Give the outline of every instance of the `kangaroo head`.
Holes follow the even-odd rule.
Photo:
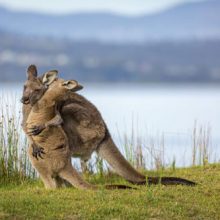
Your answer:
[[[65,90],[69,90],[73,92],[79,91],[79,90],[83,89],[83,86],[79,84],[76,80],[67,80],[69,81],[65,81],[61,83],[61,85],[64,89]]]
[[[47,91],[46,94],[47,97],[51,97],[49,98],[55,100],[63,99],[61,100],[68,98],[69,91],[70,92],[76,92],[84,88],[83,87],[83,86],[79,84],[76,80],[69,80],[65,81],[64,79],[59,78],[52,84],[51,85]]]
[[[25,104],[30,104],[32,105],[41,98],[47,89],[49,85],[53,82],[54,82],[57,77],[58,71],[54,70],[49,71],[45,73],[42,77],[38,77],[36,65],[30,65],[27,70],[27,79],[24,85],[23,94],[21,100],[22,103]]]

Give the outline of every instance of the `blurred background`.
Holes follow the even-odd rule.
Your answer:
[[[152,145],[155,150],[152,154],[155,160],[158,156],[164,166],[175,163],[179,166],[191,165],[193,161],[192,156],[195,152],[195,147],[207,149],[207,153],[204,157],[211,161],[220,161],[220,120],[219,116],[220,104],[220,1],[216,0],[121,0],[80,0],[49,0],[45,1],[23,0],[0,0],[0,90],[2,94],[2,99],[7,95],[13,93],[17,96],[17,104],[22,91],[22,84],[25,80],[27,65],[36,64],[40,73],[53,69],[59,70],[60,76],[67,79],[75,79],[85,85],[82,94],[97,106],[106,121],[115,140],[119,146],[128,145],[142,145],[146,155]],[[164,159],[159,156],[163,154]]]

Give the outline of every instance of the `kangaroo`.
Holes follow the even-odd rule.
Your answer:
[[[58,184],[57,183],[56,178],[58,177],[62,178],[66,180],[74,186],[78,188],[87,189],[92,189],[97,188],[84,181],[74,168],[72,167],[71,160],[71,154],[68,143],[68,139],[66,135],[61,126],[62,119],[57,110],[56,102],[59,102],[60,94],[66,93],[67,89],[68,90],[76,91],[82,88],[76,81],[67,81],[61,80],[57,83],[54,83],[40,99],[35,101],[29,115],[27,119],[27,130],[31,130],[40,123],[44,125],[44,130],[38,135],[32,135],[32,141],[43,148],[45,152],[43,160],[37,160],[32,154],[32,150],[28,151],[30,159],[32,164],[39,173],[42,180],[46,188],[56,188]]]
[[[133,184],[153,184],[174,185],[178,184],[185,185],[195,185],[195,183],[185,179],[173,177],[146,177],[134,169],[130,164],[123,156],[120,152],[112,139],[107,127],[100,113],[94,105],[82,96],[76,93],[71,93],[68,97],[68,99],[64,97],[59,99],[60,103],[56,104],[60,106],[60,114],[63,120],[63,128],[68,138],[70,149],[74,157],[80,157],[85,163],[95,150],[99,156],[108,162],[115,172]],[[38,97],[40,93],[43,93],[54,84],[45,86],[42,82],[43,77],[53,78],[57,71],[50,71],[46,73],[41,77],[37,77],[37,70],[36,66],[32,65],[28,67],[28,79],[25,84],[22,98],[23,106],[23,127],[26,131],[26,121],[31,109],[31,104],[34,97]],[[35,157],[40,157],[43,149],[39,146],[35,146],[32,151]],[[39,134],[45,129],[41,125],[32,130],[32,134]]]

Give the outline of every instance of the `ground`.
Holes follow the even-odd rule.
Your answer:
[[[38,181],[25,181],[19,185],[12,183],[7,184],[5,183],[0,185],[0,219],[133,219],[159,219],[164,220],[169,219],[177,219],[181,220],[188,219],[220,220],[220,165],[216,164],[203,167],[199,167],[161,171],[162,175],[177,176],[187,178],[195,181],[199,184],[195,187],[179,186],[144,186],[140,187],[136,190],[109,190],[101,189],[97,191],[84,191],[71,188],[52,190],[48,190],[44,189],[42,183]],[[91,177],[90,181],[102,185],[104,181],[111,183],[125,183],[117,178],[109,177],[96,177]],[[153,176],[159,173],[152,172]]]

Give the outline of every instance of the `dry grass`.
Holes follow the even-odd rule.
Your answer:
[[[20,182],[27,178],[35,178],[36,174],[31,165],[28,159],[26,151],[27,147],[27,141],[21,129],[21,113],[18,106],[6,104],[8,99],[5,100],[1,100],[0,119],[0,177],[1,181],[15,181]],[[166,145],[165,137],[163,133],[156,136],[148,136],[144,141],[138,136],[133,123],[131,135],[129,137],[125,134],[119,136],[120,141],[123,148],[121,149],[126,158],[133,166],[139,170],[153,169],[162,171],[168,167],[176,168],[176,164],[175,157],[171,163],[167,162],[165,157]],[[209,126],[202,126],[195,122],[191,140],[192,153],[191,157],[192,165],[194,166],[198,165],[205,166],[210,163],[211,154],[214,153],[211,146],[211,130]],[[88,169],[90,173],[97,173],[101,175],[110,170],[107,164],[100,158],[96,156],[89,162]],[[10,103],[16,103],[16,97],[13,97],[14,101]]]
[[[31,166],[31,165],[28,159],[26,151],[27,147],[27,142],[22,131],[21,126],[21,113],[18,111],[17,113],[17,106],[8,104],[5,104],[5,100],[1,100],[0,119],[0,181],[15,181],[20,182],[30,177],[32,178],[35,177],[35,173]]]

